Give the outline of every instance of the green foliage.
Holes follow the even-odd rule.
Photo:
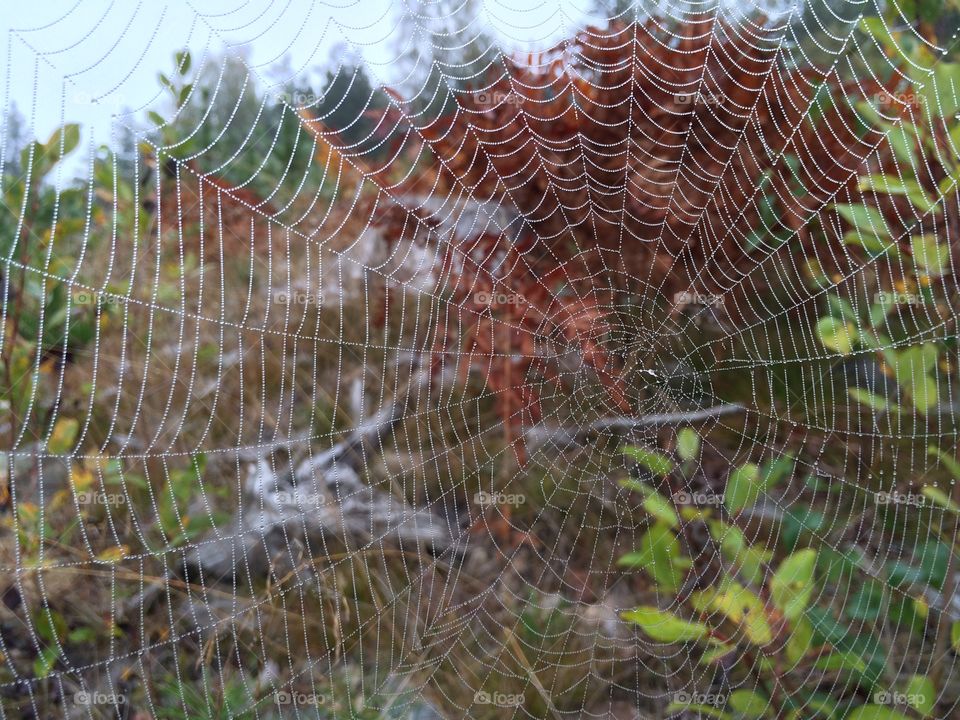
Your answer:
[[[855,709],[848,717],[848,720],[909,720],[908,716],[893,709],[886,706],[869,705],[865,705]]]
[[[749,582],[757,585],[762,584],[766,567],[773,557],[773,551],[749,542],[743,532],[735,525],[716,520],[708,522],[709,528],[714,541],[720,543],[720,550],[724,559],[732,564],[737,573]]]
[[[621,482],[622,487],[641,493],[644,497],[643,507],[650,514],[672,528],[676,528],[679,523],[678,517],[669,501],[658,492],[643,483],[629,479]]]
[[[674,463],[670,458],[658,452],[643,447],[633,446],[625,446],[622,451],[626,455],[636,461],[656,475],[668,475],[674,468]]]
[[[724,496],[725,504],[729,512],[733,513],[755,504],[761,495],[778,483],[792,467],[792,458],[786,456],[773,463],[766,465],[762,468],[754,463],[747,463],[738,467],[730,473]]]
[[[924,634],[929,609],[922,599],[924,588],[943,588],[951,547],[941,540],[924,536],[907,543],[901,557],[887,561],[881,578],[870,575],[876,566],[856,551],[816,545],[849,523],[843,510],[827,513],[804,502],[792,502],[772,536],[746,532],[738,523],[742,509],[752,505],[770,488],[793,481],[797,458],[785,452],[762,463],[744,463],[731,471],[722,507],[698,509],[676,506],[677,497],[664,495],[645,483],[625,479],[623,486],[644,496],[643,509],[650,519],[650,528],[641,538],[638,549],[619,558],[620,567],[641,571],[652,580],[666,604],[645,604],[621,615],[651,641],[685,645],[701,665],[729,664],[729,658],[756,658],[733,666],[743,681],[771,688],[780,682],[801,687],[795,697],[779,698],[754,690],[733,691],[720,705],[693,702],[673,703],[673,711],[699,712],[703,717],[730,718],[766,717],[897,718],[899,712],[889,703],[864,703],[863,697],[877,697],[892,676],[892,653],[880,630],[888,622],[903,632]],[[704,522],[722,560],[722,572],[712,585],[684,593],[694,562],[685,555],[685,528]],[[931,717],[937,695],[932,677],[920,675],[901,678],[893,685],[919,717]],[[952,516],[960,512],[953,500],[933,484],[920,491],[938,511]],[[835,678],[828,690],[802,687],[813,672]],[[835,588],[854,588],[839,613],[830,603]],[[929,363],[930,350],[914,350],[905,362]],[[640,456],[664,459],[658,469],[666,470],[668,457],[647,448]],[[665,482],[682,475],[682,464],[664,475]],[[960,648],[960,622],[952,630],[952,642]]]
[[[857,331],[853,323],[834,317],[824,317],[817,323],[816,330],[817,336],[825,347],[842,355],[850,354],[856,341]]]
[[[645,570],[661,589],[666,592],[673,592],[679,589],[687,570],[691,567],[691,560],[682,554],[680,543],[669,523],[658,521],[640,538],[638,550],[624,555],[617,561],[619,566]]]
[[[937,403],[939,398],[938,382],[933,373],[938,362],[939,352],[937,345],[933,343],[911,346],[901,350],[891,349],[883,351],[884,357],[893,370],[896,381],[911,400],[914,407],[921,412],[925,412]]]
[[[709,628],[701,623],[685,621],[668,612],[662,611],[655,607],[643,606],[622,613],[623,619],[637,625],[648,635],[655,640],[667,643],[696,641],[708,639]]]
[[[810,548],[796,552],[784,559],[770,583],[770,592],[773,603],[783,614],[787,620],[794,621],[802,615],[808,605],[814,589],[813,583],[816,560],[816,552]]]
[[[94,340],[99,325],[110,311],[99,303],[99,292],[69,282],[66,278],[76,278],[77,258],[87,255],[108,232],[107,213],[116,211],[121,221],[130,221],[133,216],[133,193],[128,184],[114,180],[112,154],[103,150],[94,158],[94,182],[116,188],[116,201],[100,201],[76,180],[65,183],[55,172],[61,160],[79,147],[80,127],[70,123],[55,131],[45,142],[31,141],[21,151],[22,176],[6,175],[3,184],[3,201],[0,205],[0,255],[9,261],[0,277],[0,291],[4,292],[5,335],[0,346],[0,403],[11,435],[7,443],[12,446],[19,434],[26,438],[47,437],[50,453],[66,453],[77,434],[78,420],[57,414],[55,406],[59,381],[56,367],[82,351]]]
[[[198,497],[197,489],[203,486],[203,475],[207,461],[202,453],[192,456],[189,468],[170,470],[163,488],[157,495],[158,519],[159,527],[170,546],[177,546],[192,539],[215,524],[218,518],[209,513],[198,515],[189,515],[191,501]]]
[[[682,428],[677,435],[677,453],[683,461],[692,461],[698,456],[700,448],[700,437],[694,429],[690,428]]]

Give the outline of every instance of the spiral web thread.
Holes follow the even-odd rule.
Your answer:
[[[78,223],[67,219],[71,166],[63,161],[45,176],[56,200],[3,208],[13,241],[3,245],[4,325],[18,324],[17,278],[33,278],[41,290],[35,343],[6,398],[20,408],[1,430],[6,461],[4,717],[43,716],[57,703],[82,716],[111,716],[120,709],[226,717],[416,715],[429,705],[444,716],[657,716],[671,700],[763,687],[753,674],[735,684],[676,645],[659,644],[618,617],[640,603],[676,610],[675,601],[616,564],[651,526],[640,497],[617,482],[633,473],[672,496],[719,498],[733,465],[795,456],[789,478],[751,511],[778,533],[813,477],[829,499],[809,534],[839,551],[860,550],[876,576],[892,560],[925,560],[880,526],[874,495],[936,485],[953,493],[943,458],[956,455],[956,183],[939,168],[956,166],[958,86],[940,68],[957,38],[940,47],[903,18],[904,36],[928,63],[892,84],[895,62],[862,28],[863,3],[766,8],[690,3],[664,4],[654,25],[634,24],[641,7],[591,11],[561,3],[547,18],[494,3],[230,7],[173,12],[80,3],[49,23],[7,32],[6,116],[0,167],[29,185],[47,147],[19,159],[11,128],[13,79],[33,78],[27,127],[39,136],[51,95],[65,123],[79,94],[108,113],[113,147],[132,137],[137,153],[100,152],[85,129],[79,148]],[[922,599],[932,609],[927,628],[887,662],[892,681],[936,666],[949,678],[954,656],[935,641],[955,613],[950,564],[945,582]],[[681,487],[650,475],[619,450],[624,443],[671,450],[682,427],[695,427],[703,444]],[[130,110],[132,70],[172,47],[192,49],[169,83],[188,98],[178,111],[158,88]],[[878,221],[841,225],[835,207],[899,197]],[[860,589],[819,585],[813,601],[849,609]],[[66,597],[84,608],[89,635],[56,626]],[[930,152],[901,152],[916,128],[942,139]],[[250,109],[217,96],[237,69]],[[914,179],[928,191],[922,208],[889,188]],[[879,292],[905,295],[875,323],[869,315]],[[360,101],[351,60],[362,57],[373,90]],[[67,288],[66,320],[46,314],[56,285]],[[341,43],[325,76],[310,75],[332,38]],[[924,518],[950,535],[950,513],[926,504]],[[760,207],[771,193],[785,219],[772,226]],[[720,559],[709,542],[691,559],[699,570]],[[75,47],[102,49],[86,68],[69,59]],[[888,187],[857,188],[883,162]],[[544,127],[582,116],[565,136],[545,136]],[[839,106],[837,120],[812,136],[806,127]],[[803,193],[768,178],[787,166]],[[915,599],[910,590],[888,583],[889,603]],[[280,56],[302,46],[294,64],[273,69]],[[142,119],[153,106],[170,112],[152,125]],[[92,337],[79,341],[70,328],[85,321]],[[7,330],[5,358],[17,354],[16,335]],[[510,37],[531,16],[537,32]],[[29,660],[52,658],[41,677]],[[270,49],[255,63],[246,46]]]

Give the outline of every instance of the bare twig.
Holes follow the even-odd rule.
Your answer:
[[[585,429],[593,431],[628,430],[640,427],[647,427],[655,425],[668,425],[697,422],[720,416],[737,413],[746,410],[742,405],[730,403],[692,411],[664,413],[647,415],[635,418],[623,417],[603,418],[588,425]]]
[[[731,403],[696,410],[662,413],[631,417],[624,416],[603,418],[581,426],[539,424],[525,429],[526,440],[531,448],[549,442],[564,446],[582,445],[589,436],[603,432],[614,432],[627,433],[638,428],[700,422],[708,419],[745,411],[746,407]]]

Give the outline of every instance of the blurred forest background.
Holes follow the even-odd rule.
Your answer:
[[[954,0],[920,0],[871,13],[862,4],[817,0],[791,12],[677,20],[627,2],[597,4],[595,25],[531,56],[502,55],[492,34],[458,35],[478,3],[458,5],[446,44],[434,46],[453,3],[419,3],[398,34],[413,39],[394,71],[404,81],[382,88],[348,51],[309,83],[267,90],[239,56],[199,59],[182,49],[157,73],[167,98],[85,163],[77,124],[34,139],[16,109],[6,117],[0,233],[3,338],[0,342],[0,598],[0,694],[4,717],[515,717],[880,719],[954,717],[960,696],[960,596],[957,591],[957,343],[960,147],[960,9]]]

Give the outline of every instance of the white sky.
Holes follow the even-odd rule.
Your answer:
[[[110,142],[114,118],[143,127],[147,108],[161,108],[168,98],[157,79],[159,72],[172,73],[174,51],[189,46],[193,57],[193,70],[226,52],[243,55],[263,84],[308,78],[311,73],[331,66],[352,53],[361,53],[375,82],[391,83],[397,79],[395,57],[403,39],[397,27],[398,13],[408,6],[403,0],[180,0],[160,4],[154,0],[45,0],[31,3],[0,0],[0,47],[6,72],[0,84],[0,110],[5,114],[12,102],[27,119],[28,133],[45,140],[54,129],[69,120],[83,124],[83,147]],[[588,20],[592,0],[462,0],[478,4],[481,20],[507,50],[524,52],[554,44]],[[714,1],[660,0],[676,4],[673,9],[710,11]],[[288,67],[292,77],[278,77],[278,68]],[[739,0],[731,0],[741,12],[749,8]]]
[[[396,14],[401,5],[398,0],[367,0],[321,3],[308,0],[204,0],[158,3],[145,0],[54,0],[26,4],[2,0],[6,7],[0,14],[0,51],[9,60],[0,90],[3,107],[12,101],[37,136],[43,139],[64,121],[79,121],[98,143],[109,141],[112,116],[129,108],[142,124],[145,110],[165,99],[156,74],[172,71],[174,51],[187,46],[192,50],[195,70],[205,57],[218,56],[227,48],[244,54],[253,70],[266,81],[277,79],[274,70],[285,56],[296,76],[304,76],[344,54],[350,44],[366,58],[372,76],[388,81],[397,46]],[[584,17],[588,0],[511,0],[507,2],[487,0],[482,11],[506,44],[519,46],[540,45],[555,41]]]

